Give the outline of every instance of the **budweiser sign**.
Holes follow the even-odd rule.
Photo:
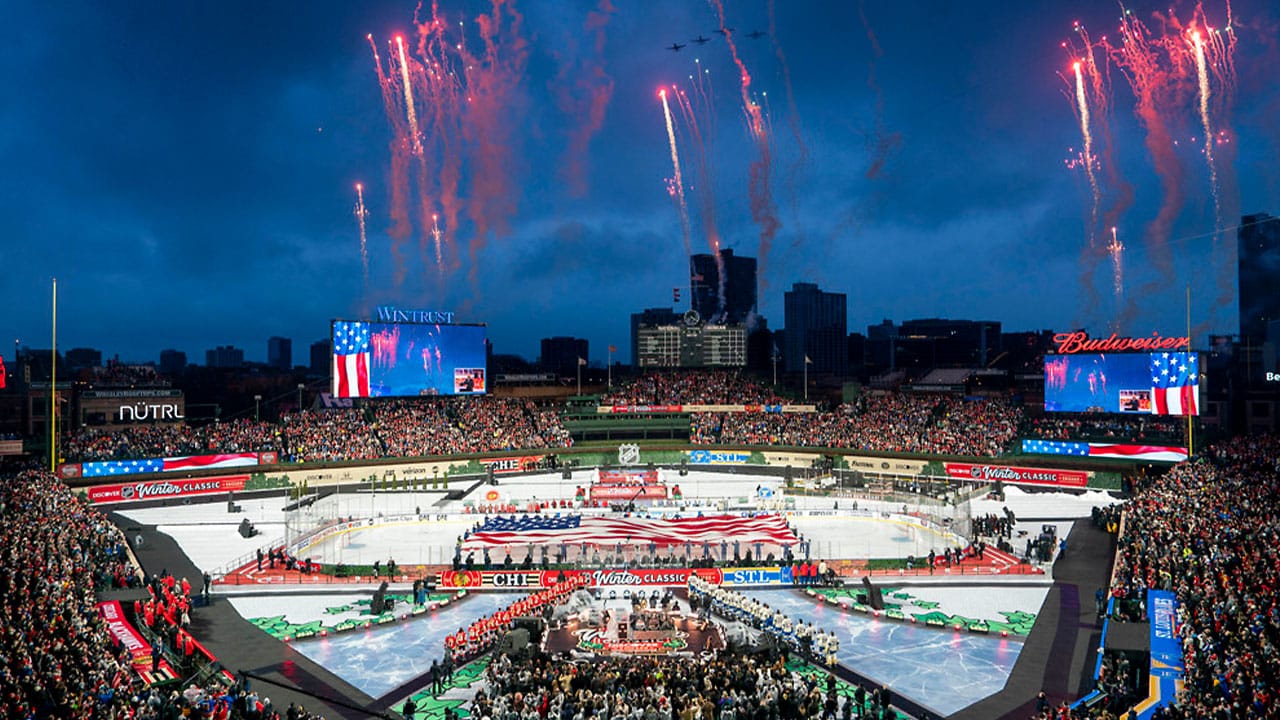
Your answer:
[[[1191,346],[1190,337],[1164,337],[1154,331],[1150,337],[1137,337],[1119,336],[1114,333],[1105,339],[1091,338],[1086,332],[1055,333],[1054,340],[1058,354],[1123,352],[1150,352],[1164,350],[1189,350]]]
[[[1086,487],[1088,474],[1082,471],[1078,471],[993,465],[960,463],[944,463],[946,473],[951,479],[981,482],[1001,482],[1013,484],[1039,485],[1073,487]]]
[[[126,502],[194,496],[243,490],[249,475],[223,477],[151,481],[145,482],[97,485],[88,488],[87,492],[89,501],[94,504]]]

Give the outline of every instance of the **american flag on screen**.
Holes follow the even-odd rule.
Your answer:
[[[1159,415],[1198,415],[1198,376],[1197,357],[1194,353],[1165,352],[1150,354],[1150,369],[1152,377],[1152,413]]]
[[[339,321],[334,323],[333,336],[334,371],[333,376],[333,395],[337,397],[370,397],[369,367],[370,363],[370,343],[368,323]]]
[[[777,545],[793,545],[799,540],[781,516],[769,515],[754,517],[722,516],[670,519],[652,519],[629,517],[595,517],[526,515],[515,517],[490,517],[463,542],[463,551],[512,544],[553,545],[563,543],[570,545],[585,543],[595,546],[612,546],[618,543],[631,544],[654,544],[664,548],[673,545],[731,542],[737,541],[747,545],[758,543]]]
[[[258,453],[235,453],[228,454],[108,461],[88,462],[82,463],[82,477],[97,477],[138,474],[248,466],[259,464]]]
[[[1132,444],[1093,443],[1073,441],[1041,440],[1023,439],[1022,444],[1023,452],[1034,454],[1061,455],[1082,457],[1174,462],[1186,461],[1188,454],[1186,448],[1174,446],[1153,446]]]

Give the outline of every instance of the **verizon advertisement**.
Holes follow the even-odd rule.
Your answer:
[[[951,479],[985,483],[998,481],[1013,484],[1083,488],[1087,485],[1088,473],[1083,471],[1077,471],[978,464],[958,463],[944,463],[946,473]]]
[[[198,496],[238,491],[243,490],[249,475],[237,475],[221,477],[162,480],[129,483],[97,485],[87,489],[89,501],[94,504],[103,504]]]

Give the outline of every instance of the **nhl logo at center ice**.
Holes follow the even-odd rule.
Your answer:
[[[633,466],[639,463],[640,459],[640,451],[639,444],[623,444],[618,447],[618,463],[625,466]]]

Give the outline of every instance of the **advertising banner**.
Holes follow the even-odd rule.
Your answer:
[[[999,481],[1011,484],[1070,487],[1081,488],[1087,486],[1088,472],[1078,471],[980,464],[958,463],[944,463],[945,473],[952,479],[987,483]]]
[[[492,468],[495,475],[520,472],[535,469],[545,456],[541,455],[529,455],[516,457],[478,459],[479,463],[486,468]]]
[[[884,457],[873,457],[849,455],[844,457],[846,464],[850,469],[867,472],[874,472],[896,474],[908,474],[913,475],[922,473],[927,461]]]
[[[779,404],[763,405],[727,404],[685,404],[683,405],[619,405],[597,406],[597,414],[641,414],[664,413],[769,413],[773,414],[788,413],[816,413],[816,406],[808,404]]]
[[[243,489],[249,478],[248,474],[222,477],[145,481],[140,482],[98,485],[87,488],[88,500],[94,504],[101,504],[196,496],[239,491]]]
[[[698,465],[745,464],[750,460],[750,453],[742,452],[737,452],[702,450],[691,450],[688,454],[688,464]]]
[[[1140,720],[1151,718],[1157,709],[1175,701],[1183,685],[1184,667],[1181,644],[1176,634],[1176,615],[1178,604],[1175,594],[1171,592],[1153,589],[1148,591],[1148,609],[1150,653],[1150,679],[1151,685],[1147,698],[1134,708]]]
[[[685,586],[692,573],[712,583],[742,586],[781,585],[791,583],[790,568],[770,567],[748,568],[688,568],[567,570],[446,570],[439,576],[439,587],[451,589],[463,588],[476,589],[526,589],[533,590],[548,587],[562,580],[585,577],[592,588],[649,588]]]
[[[122,607],[118,601],[98,602],[98,610],[100,615],[106,623],[109,631],[131,654],[134,667],[138,671],[151,671],[151,646],[125,618]]]
[[[600,469],[598,473],[598,485],[625,485],[656,484],[660,482],[658,470],[606,470]]]
[[[599,485],[590,487],[590,496],[592,500],[650,500],[665,499],[667,495],[667,488],[663,485]]]

